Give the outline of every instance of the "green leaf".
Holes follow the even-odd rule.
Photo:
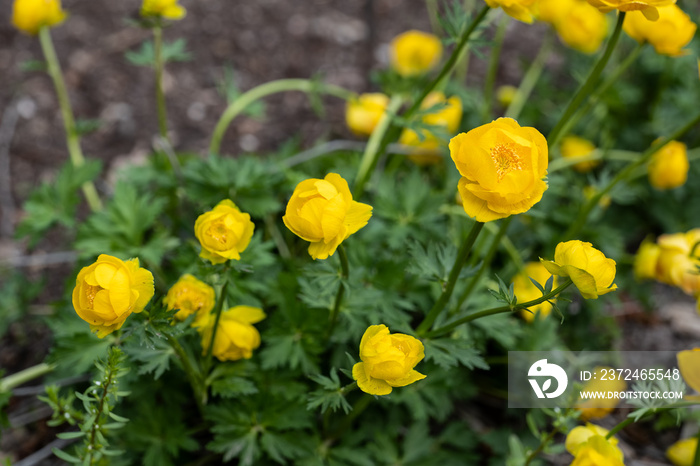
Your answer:
[[[84,436],[85,436],[85,432],[64,432],[62,433],[58,433],[56,436],[61,439],[71,439],[80,438]]]
[[[257,393],[258,389],[252,381],[241,377],[232,376],[216,380],[211,385],[213,394],[225,398],[233,398]]]
[[[81,462],[81,460],[80,459],[65,452],[56,448],[52,448],[52,452],[59,458],[67,462],[76,464]]]
[[[190,53],[186,50],[186,41],[183,37],[169,43],[164,40],[162,48],[162,59],[164,63],[171,62],[183,62],[190,61],[192,57]],[[124,56],[130,63],[136,66],[153,67],[155,62],[154,42],[149,40],[141,44],[141,48],[137,51],[127,51]]]
[[[158,380],[170,367],[170,359],[175,353],[173,349],[163,340],[154,340],[154,348],[137,347],[133,346],[125,347],[125,351],[135,360],[141,363],[138,372],[140,374],[148,374],[153,373],[154,380]]]
[[[455,367],[461,364],[470,369],[478,368],[485,369],[489,367],[472,344],[465,340],[447,339],[429,340],[424,340],[426,360],[432,361],[445,369]]]

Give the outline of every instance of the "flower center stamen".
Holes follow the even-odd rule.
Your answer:
[[[520,158],[512,144],[508,143],[503,144],[498,144],[492,147],[490,153],[495,165],[498,178],[500,182],[504,176],[514,170],[522,170],[522,164]]]

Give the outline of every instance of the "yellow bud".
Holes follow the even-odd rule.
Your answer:
[[[556,30],[560,38],[565,44],[574,49],[584,53],[590,54],[594,53],[598,50],[608,34],[608,21],[606,15],[601,12],[584,1],[575,1],[564,13],[555,24]]]
[[[518,88],[510,85],[503,85],[498,88],[496,94],[496,98],[500,105],[504,107],[508,107],[514,100],[518,93]]]
[[[36,35],[42,27],[51,27],[59,24],[63,22],[67,16],[66,12],[62,10],[60,0],[15,0],[13,7],[12,24],[19,30],[30,35]]]
[[[360,343],[360,357],[362,361],[354,365],[352,371],[353,377],[362,391],[372,395],[386,395],[392,392],[393,387],[402,387],[427,377],[413,369],[424,357],[424,348],[420,340],[406,334],[391,334],[388,328],[384,325],[372,325],[365,332]]]
[[[574,240],[557,244],[555,251],[555,261],[540,260],[550,273],[564,277],[569,277],[585,299],[595,299],[599,296],[610,292],[618,288],[613,282],[616,271],[616,264],[614,260],[605,257],[602,252],[592,247],[590,243]]]
[[[596,149],[595,145],[591,142],[583,138],[576,136],[567,136],[562,139],[561,146],[561,154],[566,159],[574,159],[587,157],[591,156]],[[576,163],[573,167],[577,171],[583,173],[590,171],[598,165],[600,161],[594,160],[589,160]]]
[[[440,60],[442,55],[442,44],[437,36],[417,30],[410,30],[395,37],[390,44],[390,57],[391,65],[401,76],[413,76],[427,73],[436,67]]]
[[[178,20],[183,18],[186,14],[185,8],[178,4],[178,0],[144,0],[141,9],[141,15],[145,17],[159,17],[171,20]]]
[[[650,241],[644,241],[641,245],[635,256],[634,263],[634,275],[638,280],[651,279],[657,279],[657,267],[659,255],[661,250],[658,245]]]
[[[684,185],[687,180],[689,165],[686,145],[677,141],[671,141],[651,156],[648,166],[649,183],[655,188],[661,190],[672,189]]]
[[[219,264],[231,259],[240,260],[240,253],[246,249],[253,235],[254,227],[249,214],[241,212],[231,200],[227,199],[221,201],[214,209],[199,216],[196,221],[194,228],[196,237],[199,241],[202,249],[199,256],[215,264]]]
[[[359,95],[357,99],[348,100],[346,107],[346,124],[351,131],[358,136],[370,136],[379,121],[384,114],[389,101],[389,97],[381,93],[368,93]]]
[[[215,292],[212,287],[189,274],[185,274],[171,287],[163,301],[168,310],[177,310],[175,318],[180,321],[184,320],[192,314],[207,314],[213,309],[215,302]]]

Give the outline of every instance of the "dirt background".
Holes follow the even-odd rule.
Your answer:
[[[165,32],[165,41],[185,37],[192,61],[168,64],[164,79],[171,137],[176,150],[205,153],[214,127],[226,104],[217,88],[225,66],[231,65],[238,88],[244,91],[273,79],[323,77],[324,81],[356,91],[375,90],[368,78],[371,70],[386,66],[388,42],[397,34],[408,29],[431,30],[424,0],[180,0],[188,12],[186,19],[173,23]],[[97,182],[98,191],[109,193],[109,174],[121,164],[141,161],[149,152],[157,129],[152,70],[128,64],[123,54],[151,37],[148,31],[136,28],[125,20],[138,17],[139,0],[63,0],[64,8],[70,12],[69,20],[51,31],[77,119],[100,119],[101,127],[83,138],[85,156],[104,160],[106,176]],[[18,33],[10,24],[11,0],[0,1],[0,122],[14,111],[20,115],[11,132],[0,136],[0,146],[9,145],[9,171],[0,180],[6,194],[0,200],[0,263],[26,264],[26,245],[12,238],[12,231],[22,215],[22,203],[42,180],[50,180],[57,168],[69,158],[52,82],[43,72],[24,70],[24,64],[42,57],[38,39]],[[344,103],[337,99],[325,98],[327,116],[321,121],[302,93],[286,93],[265,99],[266,115],[262,120],[240,117],[232,124],[223,142],[222,153],[272,152],[291,137],[300,136],[302,149],[312,146],[317,139],[351,138],[344,124]],[[700,320],[684,297],[662,295],[662,312],[650,319],[637,305],[613,310],[623,327],[624,345],[630,349],[683,349],[700,340]],[[18,459],[37,451],[53,440],[55,435],[40,419],[48,414],[29,397],[14,397],[9,412],[18,428],[4,432],[0,444],[0,455]],[[0,341],[0,368],[12,373],[42,361],[50,345],[50,335],[41,325],[17,323]],[[63,274],[71,268],[69,255],[59,256],[66,246],[60,234],[47,236],[31,254],[57,259],[54,265],[45,260],[21,269],[33,277],[45,277],[46,287],[30,311],[41,314],[63,291]],[[498,83],[518,85],[523,65],[536,54],[546,26],[527,26],[511,21],[498,74]],[[665,464],[659,447],[637,451],[627,444],[627,455],[647,458],[628,464],[649,465]],[[469,82],[481,83],[486,64],[476,57],[470,64]],[[560,70],[556,54],[549,64],[550,70]],[[643,432],[635,444],[647,442],[650,431]],[[53,464],[45,460],[28,464]]]

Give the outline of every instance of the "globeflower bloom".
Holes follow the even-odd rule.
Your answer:
[[[573,159],[588,156],[596,150],[596,146],[591,142],[583,138],[576,136],[567,136],[562,139],[561,146],[561,154],[566,159]],[[599,161],[593,160],[579,162],[574,165],[574,169],[580,173],[584,173],[589,171],[596,167],[599,163]]]
[[[540,262],[530,262],[525,265],[522,271],[517,274],[513,279],[514,293],[517,297],[519,303],[533,300],[542,297],[542,292],[532,283],[531,278],[538,282],[544,287],[548,279],[552,276]],[[529,307],[529,310],[522,310],[521,315],[526,322],[531,322],[536,318],[545,318],[551,313],[552,305],[548,301]],[[553,287],[557,286],[556,276],[553,280]]]
[[[432,34],[416,30],[410,30],[395,37],[390,44],[390,62],[392,67],[402,76],[406,77],[420,75],[427,73],[436,67],[440,61],[443,49],[442,45],[438,37]]]
[[[660,253],[660,247],[652,241],[644,241],[640,246],[635,256],[634,263],[634,275],[638,280],[651,279],[657,279],[657,266]]]
[[[547,184],[544,179],[547,173],[548,159],[548,149],[546,140],[542,134],[534,128],[521,126],[512,118],[501,118],[456,136],[449,143],[450,155],[462,177],[458,186],[465,212],[480,222],[486,222],[525,212],[538,202],[547,188]]]
[[[63,22],[67,16],[66,12],[62,9],[60,0],[15,0],[13,7],[12,20],[12,24],[19,30],[30,35],[36,35],[42,27],[51,27],[59,24]]]
[[[580,417],[583,421],[605,418],[619,403],[621,399],[605,398],[579,400],[575,407],[581,413]],[[587,382],[581,390],[581,392],[599,393],[620,392],[627,390],[627,385],[624,380],[613,377],[604,380],[594,379]],[[592,371],[599,374],[604,370],[614,372],[613,368],[607,367],[597,367]]]
[[[565,444],[567,451],[574,456],[574,460],[570,466],[624,466],[623,459],[624,459],[622,451],[617,446],[618,440],[613,437],[609,439],[605,438],[609,431],[599,426],[588,423],[584,426],[578,426],[571,430],[567,436]]]
[[[557,244],[555,251],[555,261],[540,260],[546,269],[552,274],[564,277],[569,277],[585,299],[595,299],[599,296],[610,292],[618,288],[613,282],[616,271],[616,264],[614,260],[605,257],[602,252],[592,247],[591,243],[574,240]]]
[[[214,209],[199,216],[196,221],[194,228],[196,237],[199,241],[202,248],[200,256],[216,265],[231,259],[240,260],[240,253],[246,249],[252,237],[254,230],[254,225],[248,213],[242,213],[231,200],[227,199],[221,201]]]
[[[308,251],[313,259],[324,259],[333,255],[338,247],[343,241],[366,225],[372,214],[372,206],[354,201],[346,181],[339,174],[329,173],[323,180],[314,178],[303,181],[297,185],[287,205],[286,212],[283,218],[284,225],[296,235],[310,243]]]
[[[682,351],[677,354],[678,367],[684,380],[691,388],[700,393],[700,348],[694,348],[696,349]]]
[[[675,4],[677,0],[587,0],[591,5],[597,8],[604,13],[617,9],[617,10],[626,12],[635,11],[641,11],[645,17],[651,21],[656,21],[659,17],[658,7],[660,7]]]
[[[692,466],[698,445],[698,441],[697,437],[693,437],[677,441],[666,450],[666,456],[674,466]]]
[[[492,8],[496,8],[501,7],[506,14],[520,21],[527,23],[532,23],[534,19],[534,14],[536,6],[536,0],[485,0],[488,6]]]
[[[178,4],[178,0],[144,0],[141,9],[141,15],[145,17],[159,17],[172,20],[177,20],[181,19],[185,16],[186,12],[185,8]]]
[[[662,282],[680,288],[686,293],[697,297],[700,293],[700,275],[697,268],[700,263],[700,249],[695,246],[700,240],[700,229],[695,229],[685,233],[666,234],[659,237],[657,243],[660,249],[657,263],[656,278]]]
[[[251,359],[253,350],[260,346],[260,335],[257,329],[252,325],[261,321],[267,317],[261,308],[241,305],[222,312],[219,322],[212,351],[213,356],[222,361],[233,361],[241,359]],[[215,316],[211,314],[205,314],[193,324],[201,332],[203,355],[207,351],[210,345],[215,321]]]
[[[648,165],[648,171],[649,181],[652,186],[659,190],[664,190],[671,189],[682,186],[686,183],[689,169],[689,163],[687,155],[687,145],[678,141],[671,141],[653,154]]]
[[[424,100],[421,105],[421,110],[427,110],[433,107],[440,106],[437,110],[424,114],[421,121],[426,125],[436,127],[451,137],[458,130],[463,111],[461,101],[457,96],[453,96],[448,99],[442,92],[431,92]],[[424,153],[410,155],[409,159],[420,166],[440,161],[439,152],[440,146],[446,144],[440,137],[428,130],[419,130],[420,134],[410,129],[404,129],[398,141],[401,144],[417,148]]]
[[[78,274],[75,287],[72,294],[72,302],[76,312],[83,320],[90,324],[90,328],[100,339],[121,328],[129,315],[141,312],[154,294],[154,282],[153,275],[148,270],[139,267],[139,259],[132,259],[125,261],[109,255],[101,254],[95,263],[82,268]]]
[[[175,314],[175,318],[181,321],[193,314],[207,314],[213,309],[215,302],[215,291],[211,286],[189,274],[185,274],[171,287],[163,301],[168,310],[178,310]]]
[[[391,334],[388,328],[384,325],[371,325],[365,332],[360,343],[360,357],[362,361],[353,365],[352,374],[360,389],[366,393],[373,395],[386,395],[392,392],[393,387],[402,387],[427,377],[413,369],[424,357],[424,347],[420,340],[406,334]]]
[[[606,15],[584,1],[576,1],[563,15],[555,27],[560,38],[564,43],[570,47],[583,53],[590,54],[594,53],[599,49],[607,35],[608,31],[608,21]]]
[[[368,93],[359,95],[356,99],[352,99],[347,102],[346,109],[346,123],[349,129],[357,136],[370,136],[385,112],[389,101],[389,97],[381,93]]]
[[[696,32],[697,26],[685,12],[676,5],[670,4],[658,8],[659,19],[655,21],[651,21],[640,12],[632,11],[627,14],[623,24],[624,31],[631,37],[641,43],[647,42],[653,46],[657,53],[670,56],[680,56],[688,53],[682,49],[691,42]]]

